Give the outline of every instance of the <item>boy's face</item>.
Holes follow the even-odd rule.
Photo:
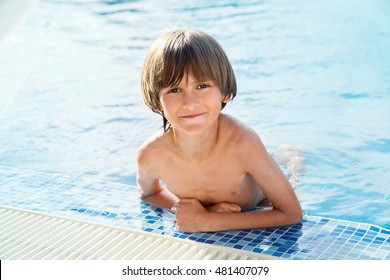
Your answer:
[[[196,134],[207,131],[218,119],[221,109],[221,102],[226,102],[228,101],[221,92],[217,84],[210,80],[198,81],[190,74],[184,76],[178,85],[176,85],[162,89],[159,94],[161,105],[165,116],[171,125],[176,130],[181,131],[187,134]]]

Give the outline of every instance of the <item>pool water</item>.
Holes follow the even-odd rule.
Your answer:
[[[135,185],[136,169],[134,159],[136,148],[161,125],[161,120],[143,104],[140,94],[139,83],[140,71],[147,48],[154,39],[162,33],[175,28],[188,27],[201,29],[213,35],[224,47],[235,69],[238,85],[237,98],[223,110],[235,116],[256,130],[269,150],[276,151],[283,146],[302,147],[306,167],[297,191],[305,214],[348,220],[390,228],[390,115],[390,52],[390,4],[385,0],[298,1],[217,1],[50,1],[38,0],[24,21],[15,31],[14,36],[0,42],[0,166],[124,184]]]

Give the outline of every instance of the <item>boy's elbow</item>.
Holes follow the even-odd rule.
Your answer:
[[[303,219],[303,215],[302,212],[300,212],[294,216],[293,221],[294,224],[301,223]]]
[[[139,183],[141,182],[137,182],[138,192],[138,198],[141,200],[145,201],[145,198],[149,196],[149,194],[147,194],[145,190],[142,186],[143,185]]]
[[[150,196],[151,195],[139,195],[139,199],[143,201],[147,202],[147,201]]]
[[[144,188],[138,187],[138,196],[140,200],[145,201],[148,199],[146,198],[150,196],[150,194],[148,194],[142,189]]]
[[[290,215],[290,223],[293,224],[301,223],[303,218],[303,216],[301,208],[297,209],[299,210],[293,211],[295,212]]]

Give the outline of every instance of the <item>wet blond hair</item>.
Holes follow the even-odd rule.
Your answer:
[[[203,31],[187,29],[177,30],[166,33],[159,37],[150,47],[147,54],[142,71],[141,80],[141,89],[143,98],[146,105],[154,112],[160,114],[163,118],[163,123],[164,131],[168,130],[170,125],[164,115],[160,101],[159,94],[161,89],[179,84],[183,77],[190,73],[199,81],[210,79],[218,85],[222,93],[228,100],[232,100],[235,96],[237,90],[236,81],[233,69],[226,54],[218,42],[211,36]],[[227,103],[222,102],[222,110]]]

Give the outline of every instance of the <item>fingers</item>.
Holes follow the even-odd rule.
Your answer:
[[[194,199],[182,199],[172,206],[171,210],[175,213],[177,230],[187,232],[196,232],[201,230],[203,225],[204,215],[208,213],[207,211],[198,200]]]
[[[223,207],[220,212],[229,212],[236,213],[241,212],[241,208],[238,204],[232,203],[224,203]]]
[[[179,212],[177,211],[180,210],[181,210],[189,206],[201,206],[200,202],[196,199],[190,198],[185,198],[181,199],[171,207],[171,211],[175,213]]]
[[[208,207],[208,211],[212,212],[216,212],[220,213],[227,212],[236,213],[241,212],[241,206],[235,203],[225,202],[221,202]]]
[[[236,213],[241,212],[241,207],[237,204],[232,203],[228,206],[230,211]]]

